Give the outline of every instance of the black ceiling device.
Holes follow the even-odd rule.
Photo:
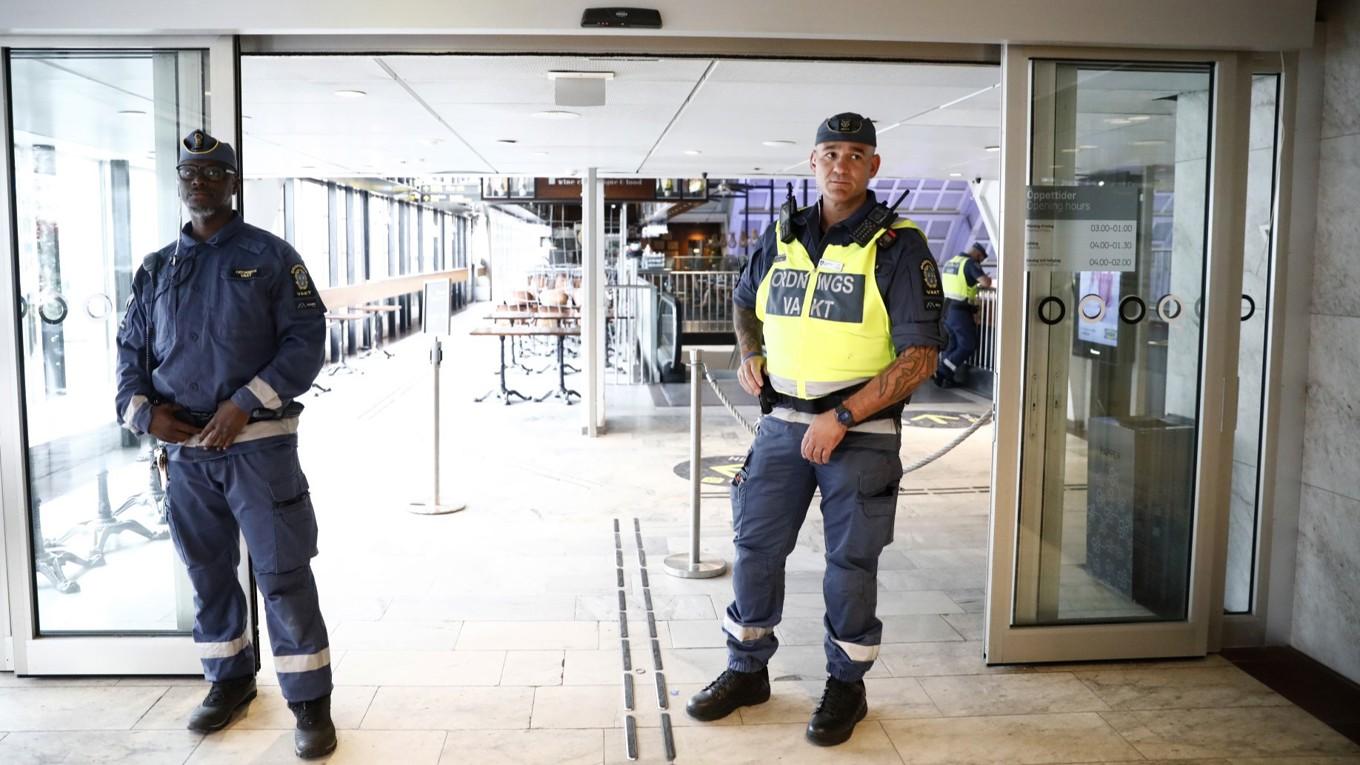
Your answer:
[[[584,11],[581,23],[581,27],[638,28],[659,29],[662,25],[660,13],[654,9],[613,7],[615,8],[589,8]]]

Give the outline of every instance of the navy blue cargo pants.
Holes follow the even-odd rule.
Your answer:
[[[726,612],[724,623],[731,669],[750,673],[766,666],[779,645],[773,629],[781,620],[785,589],[785,559],[792,552],[815,490],[821,488],[826,552],[824,591],[827,673],[846,682],[858,681],[872,666],[881,644],[882,624],[876,617],[878,559],[882,549],[892,541],[898,489],[902,475],[899,434],[847,433],[826,465],[815,465],[799,454],[807,426],[765,416],[745,464],[734,479],[731,492],[736,553],[733,569],[734,600]]]
[[[944,318],[944,323],[948,331],[948,338],[946,347],[940,356],[939,372],[952,381],[958,369],[964,365],[977,348],[979,339],[979,329],[970,306],[964,303],[949,301]]]
[[[314,700],[332,692],[328,637],[309,560],[316,555],[317,524],[306,481],[299,464],[295,436],[285,436],[262,442],[257,450],[223,454],[214,458],[186,459],[183,454],[171,464],[168,488],[170,533],[195,590],[196,618],[192,637],[199,648],[206,679],[212,682],[254,676],[256,659],[247,626],[247,600],[237,577],[240,537],[243,533],[264,605],[267,626],[282,694],[290,702]]]

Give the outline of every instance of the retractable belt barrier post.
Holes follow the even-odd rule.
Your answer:
[[[664,562],[664,570],[672,576],[694,579],[718,577],[725,573],[728,567],[726,562],[719,558],[703,560],[700,553],[701,515],[700,511],[701,477],[702,389],[705,373],[698,349],[690,348],[690,370],[691,390],[690,405],[691,427],[690,462],[690,505],[691,515],[690,548],[688,552],[668,556]]]
[[[432,344],[430,356],[432,371],[433,392],[432,409],[432,437],[433,483],[430,501],[412,503],[409,509],[413,513],[429,515],[444,514],[460,511],[466,507],[465,503],[443,501],[441,495],[441,468],[440,428],[441,420],[440,397],[440,370],[443,355],[441,338],[436,333],[432,338]]]

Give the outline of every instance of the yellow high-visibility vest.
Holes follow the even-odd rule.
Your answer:
[[[945,263],[941,269],[941,277],[942,287],[946,298],[963,303],[974,304],[978,302],[979,287],[977,283],[968,286],[965,274],[965,265],[971,259],[966,254],[960,254]]]
[[[878,231],[865,247],[855,243],[827,246],[816,267],[799,239],[784,244],[776,223],[777,258],[757,289],[756,314],[763,323],[767,372],[776,391],[803,399],[814,399],[873,378],[895,361],[889,316],[875,278]],[[893,222],[892,229],[920,229],[906,218]]]

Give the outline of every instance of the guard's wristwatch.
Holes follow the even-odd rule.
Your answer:
[[[843,404],[838,404],[834,410],[837,421],[846,428],[852,427],[855,423],[855,419],[853,413]]]

